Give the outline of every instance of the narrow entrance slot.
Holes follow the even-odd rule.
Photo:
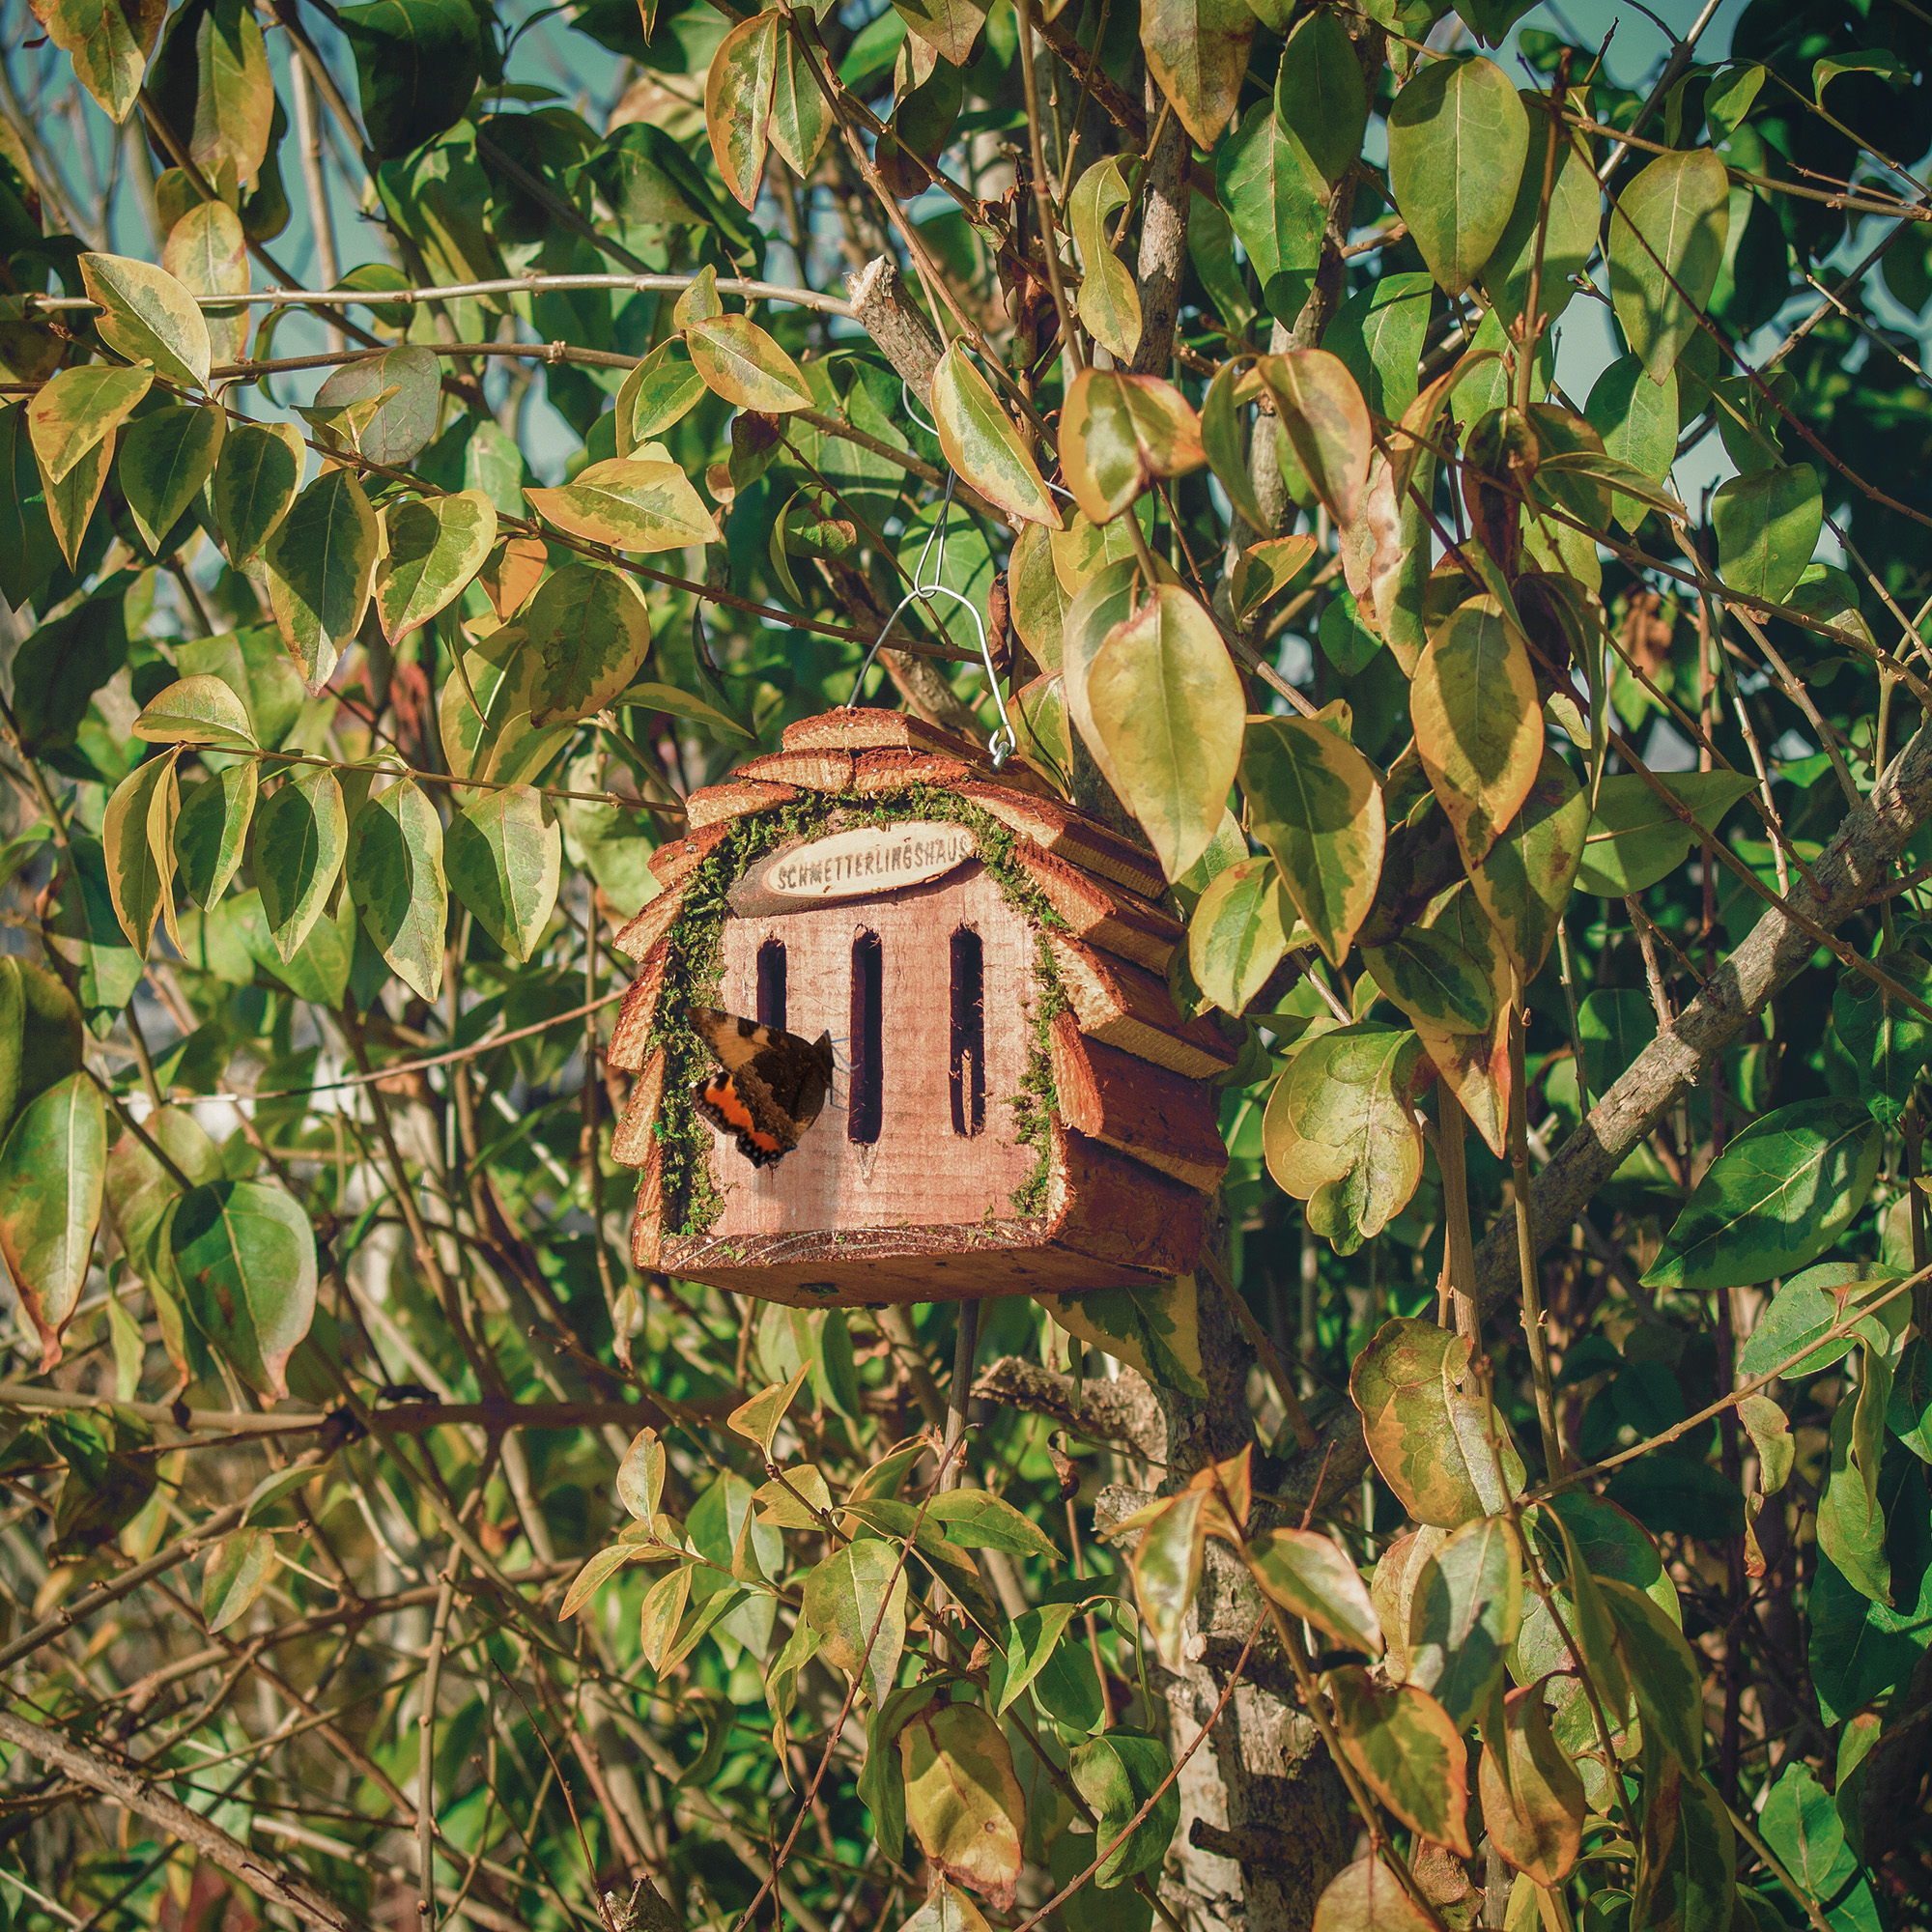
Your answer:
[[[953,933],[951,943],[951,1027],[950,1076],[952,1122],[955,1136],[968,1137],[980,1133],[984,1122],[983,966],[981,939],[978,933],[964,926]]]
[[[771,938],[761,944],[756,954],[756,1017],[759,1024],[782,1032],[786,1026],[786,948],[781,940]]]
[[[847,1140],[858,1145],[875,1145],[880,1137],[883,1104],[882,1021],[883,1017],[883,952],[877,933],[862,932],[853,945],[850,1017],[851,1082],[847,1114]]]

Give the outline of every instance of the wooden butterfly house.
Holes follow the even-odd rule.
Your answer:
[[[810,1307],[1065,1292],[1158,1281],[1194,1265],[1226,1160],[1210,1079],[1231,1066],[1235,1052],[1212,1026],[1178,1013],[1163,974],[1183,929],[1156,900],[1165,886],[1152,855],[1067,806],[1024,766],[996,772],[975,744],[897,712],[836,710],[788,726],[781,747],[688,799],[688,831],[650,861],[662,890],[617,937],[639,970],[616,1021],[610,1062],[636,1077],[613,1142],[616,1158],[642,1171],[632,1237],[639,1267]]]

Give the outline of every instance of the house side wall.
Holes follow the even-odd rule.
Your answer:
[[[758,950],[772,938],[785,945],[785,1027],[810,1039],[829,1030],[839,1065],[831,1101],[795,1151],[772,1167],[755,1170],[722,1134],[715,1137],[711,1168],[724,1207],[708,1232],[714,1238],[839,1229],[968,1224],[1012,1216],[1011,1195],[1037,1171],[1037,1151],[1021,1140],[1012,1103],[1023,1088],[1037,999],[1036,935],[977,861],[943,880],[873,899],[851,899],[762,918],[727,917],[723,927],[721,1005],[746,1016],[757,1013]],[[964,926],[980,941],[985,1065],[983,1127],[971,1137],[954,1132],[952,1086],[952,939]],[[882,1117],[877,1143],[857,1146],[848,1138],[854,944],[866,932],[879,940],[882,975]]]

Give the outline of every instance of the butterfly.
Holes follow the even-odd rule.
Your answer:
[[[694,1086],[693,1097],[701,1114],[735,1139],[739,1150],[756,1167],[773,1165],[794,1149],[821,1111],[830,1094],[834,1069],[833,1048],[829,1031],[814,1041],[710,1008],[693,1008],[690,1020],[721,1069]]]

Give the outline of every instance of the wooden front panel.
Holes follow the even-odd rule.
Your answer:
[[[713,1237],[838,1229],[888,1229],[1011,1219],[1010,1195],[1036,1169],[1036,1151],[1017,1140],[1011,1102],[1022,1090],[1036,997],[1034,934],[978,862],[946,879],[874,899],[855,899],[761,918],[727,918],[723,928],[721,1006],[745,1016],[758,1016],[759,949],[773,939],[785,946],[785,1026],[810,1039],[829,1029],[838,1066],[831,1100],[796,1150],[770,1168],[753,1168],[724,1136],[714,1134],[713,1175],[725,1204],[709,1232]],[[983,1122],[978,1134],[955,1131],[952,1086],[952,937],[963,928],[978,935],[980,949]],[[866,933],[878,940],[881,977],[881,1105],[877,1140],[869,1145],[852,1142],[854,948]]]

